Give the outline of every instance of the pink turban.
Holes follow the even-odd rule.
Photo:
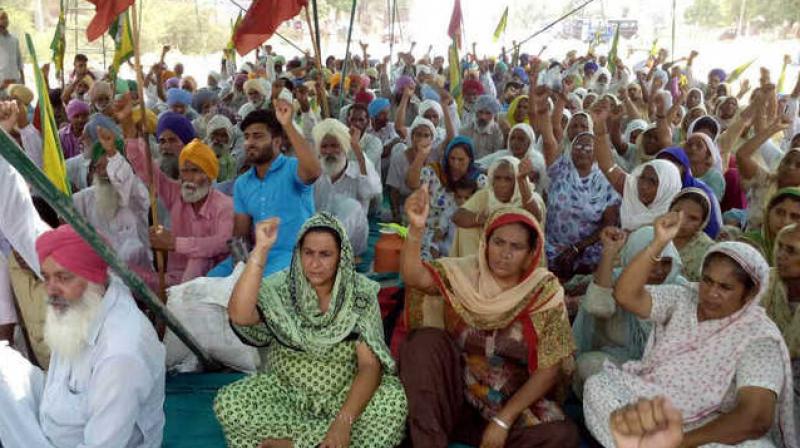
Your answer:
[[[84,113],[86,114],[90,113],[90,108],[88,104],[82,101],[77,99],[73,99],[67,104],[66,110],[67,116],[69,120],[72,120],[76,115]]]
[[[108,280],[107,264],[94,250],[89,244],[84,241],[70,225],[64,224],[53,230],[48,231],[39,236],[35,244],[40,263],[44,263],[47,258],[51,257],[59,264],[74,274],[94,283],[103,284]]]

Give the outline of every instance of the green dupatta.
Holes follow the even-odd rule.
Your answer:
[[[264,279],[259,292],[257,308],[263,322],[252,326],[233,325],[234,329],[248,344],[264,347],[274,341],[292,349],[317,354],[326,353],[333,346],[355,335],[372,350],[387,370],[394,371],[394,361],[385,342],[377,295],[380,285],[355,272],[354,258],[348,237],[340,222],[330,214],[322,212],[309,218],[299,232],[290,267]],[[321,313],[317,294],[304,275],[300,257],[300,242],[305,234],[313,228],[329,228],[338,234],[341,242],[339,266],[333,288],[331,302],[327,312]]]

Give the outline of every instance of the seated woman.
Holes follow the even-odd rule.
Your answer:
[[[595,158],[595,137],[591,132],[581,132],[574,137],[568,151],[562,152],[557,144],[547,104],[547,92],[536,94],[533,106],[535,119],[541,132],[550,185],[547,198],[546,253],[548,265],[561,279],[568,279],[577,274],[593,273],[600,256],[599,234],[603,227],[616,225],[620,198],[598,167]],[[572,123],[581,123],[590,119],[584,118]],[[579,117],[588,117],[583,113]]]
[[[760,230],[750,231],[744,235],[743,240],[750,243],[759,249],[767,260],[773,260],[772,253],[774,248],[775,238],[780,230],[788,225],[800,223],[800,188],[794,187],[788,187],[777,191],[772,197],[768,203],[762,220],[763,224]]]
[[[449,233],[450,228],[439,228],[438,224],[445,223],[449,226],[455,226],[451,219],[458,207],[453,186],[463,178],[475,180],[479,189],[486,185],[486,176],[480,173],[475,162],[473,139],[463,136],[458,136],[448,143],[441,162],[423,166],[431,147],[424,148],[418,152],[415,159],[409,168],[406,178],[406,186],[412,190],[416,190],[422,185],[426,186],[430,196],[430,212],[428,216],[427,230],[423,238],[422,255],[426,260],[447,256],[450,248],[446,243],[446,237]]]
[[[530,175],[530,179],[533,183],[537,192],[543,193],[549,189],[549,180],[547,176],[545,161],[541,149],[537,148],[535,133],[532,127],[526,123],[519,123],[511,128],[507,142],[507,149],[499,150],[477,160],[476,163],[482,171],[487,171],[492,164],[502,157],[513,156],[521,162],[529,159],[534,171]]]
[[[707,235],[712,239],[716,239],[722,226],[722,213],[719,201],[711,188],[702,181],[694,177],[690,161],[683,148],[677,147],[673,147],[662,150],[657,156],[657,158],[667,160],[675,164],[680,171],[683,189],[690,188],[698,188],[704,191],[709,199],[711,206],[709,218],[704,230]]]
[[[532,168],[530,162],[526,160],[521,163],[518,159],[512,156],[507,156],[499,159],[490,166],[488,173],[488,185],[476,193],[453,214],[452,220],[457,227],[453,244],[450,250],[449,257],[460,257],[477,254],[481,234],[481,230],[487,218],[497,210],[506,207],[515,207],[524,208],[532,214],[541,222],[543,215],[544,204],[540,196],[533,191],[533,187],[527,178]]]
[[[598,268],[583,300],[573,325],[573,331],[578,349],[577,362],[577,370],[574,380],[575,391],[580,396],[583,391],[583,384],[591,376],[601,371],[606,360],[622,366],[628,360],[640,360],[650,333],[651,327],[649,323],[641,321],[628,311],[616,306],[612,294],[612,290],[614,283],[624,268],[628,266],[636,255],[643,250],[652,242],[654,233],[652,226],[645,226],[635,231],[628,236],[622,230],[612,227],[605,228],[601,234],[603,253]],[[647,281],[647,285],[660,285],[671,284],[684,285],[688,282],[681,276],[682,264],[677,249],[669,243],[660,254],[660,260],[651,272]],[[614,265],[619,256],[621,268],[614,269]]]
[[[788,348],[792,364],[794,384],[798,384],[800,380],[800,314],[797,305],[800,300],[800,225],[794,224],[784,228],[777,236],[775,250],[775,265],[770,274],[770,286],[761,302],[769,317],[775,322],[782,333]],[[800,398],[795,394],[795,405],[796,419]]]
[[[725,193],[725,181],[720,152],[717,146],[707,134],[700,132],[690,134],[684,145],[684,150],[689,159],[691,166],[691,172],[693,176],[702,181],[711,188],[718,201],[722,200]]]
[[[234,329],[244,343],[264,348],[262,352],[268,370],[222,388],[215,400],[214,410],[223,428],[229,447],[315,447],[319,446],[392,447],[402,442],[407,411],[405,394],[394,370],[394,363],[385,344],[377,298],[378,285],[355,272],[350,244],[340,224],[327,213],[319,213],[308,220],[301,229],[290,268],[272,275],[262,281],[261,274],[269,249],[276,242],[279,222],[274,218],[258,223],[255,231],[256,245],[240,278],[234,288],[229,305],[229,315]]]
[[[659,159],[651,160],[637,166],[631,174],[626,173],[614,161],[607,138],[608,130],[606,123],[609,119],[610,110],[607,104],[599,104],[592,111],[595,128],[595,147],[598,167],[613,187],[622,197],[620,212],[621,226],[623,230],[630,231],[652,224],[655,218],[667,211],[672,200],[681,189],[682,181],[679,169],[673,163]]]
[[[564,371],[571,364],[574,347],[561,286],[550,272],[537,266],[543,250],[543,236],[535,217],[521,209],[501,209],[487,220],[477,255],[459,258],[445,258],[426,264],[421,259],[421,241],[430,207],[428,194],[424,187],[409,197],[405,207],[410,227],[401,262],[401,273],[406,286],[429,295],[421,301],[409,300],[406,311],[408,326],[414,329],[401,349],[400,375],[409,398],[409,424],[411,441],[415,447],[442,448],[455,441],[476,446],[543,447],[578,447],[577,429],[567,418],[553,395],[566,378]]]
[[[701,278],[701,267],[702,261],[708,249],[715,243],[703,230],[707,225],[710,215],[711,201],[705,191],[697,188],[684,188],[674,199],[670,207],[670,211],[683,213],[683,218],[680,229],[673,240],[674,244],[678,251],[683,265],[683,275],[689,282],[699,282]]]
[[[620,368],[610,367],[587,380],[584,390],[584,412],[588,428],[596,439],[607,448],[613,446],[608,418],[615,409],[643,398],[667,396],[683,415],[684,446],[707,446],[736,445],[752,447],[797,446],[792,410],[792,386],[789,356],[779,330],[758,304],[768,285],[769,267],[757,251],[747,244],[734,242],[718,243],[710,249],[703,263],[702,283],[687,285],[645,286],[660,253],[678,233],[682,218],[680,213],[671,212],[655,221],[655,239],[644,251],[640,252],[623,272],[614,288],[614,297],[618,305],[640,318],[650,320],[654,329],[641,361],[630,361]],[[772,440],[772,434],[777,434],[783,440]]]

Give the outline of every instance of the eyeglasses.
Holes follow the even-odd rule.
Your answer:
[[[576,144],[572,146],[572,150],[579,152],[589,152],[593,151],[593,144]]]

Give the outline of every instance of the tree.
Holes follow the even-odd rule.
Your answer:
[[[684,18],[688,23],[703,26],[718,26],[724,23],[723,17],[721,17],[721,12],[720,5],[717,0],[695,0],[693,4],[685,10]],[[726,2],[730,0],[722,0]]]

